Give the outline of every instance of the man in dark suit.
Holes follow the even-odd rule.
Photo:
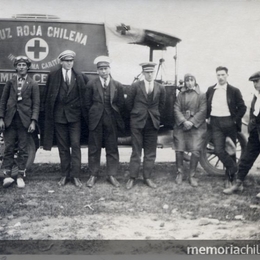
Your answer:
[[[135,179],[138,177],[141,160],[142,147],[144,150],[143,175],[144,181],[149,187],[156,188],[156,184],[150,179],[151,173],[155,162],[156,154],[158,132],[160,125],[160,116],[165,104],[166,94],[164,87],[158,83],[154,81],[154,75],[155,63],[149,62],[140,64],[142,67],[142,72],[144,76],[144,80],[134,83],[131,87],[130,92],[127,98],[127,107],[130,112],[130,120],[132,144],[132,153],[130,161],[130,177],[125,188],[130,189],[133,187]]]
[[[237,172],[236,155],[231,156],[226,152],[225,147],[225,142],[227,137],[230,137],[234,144],[236,145],[237,131],[241,131],[242,122],[242,118],[246,111],[246,107],[240,91],[239,89],[232,86],[227,82],[228,74],[228,69],[225,67],[217,67],[216,71],[218,83],[213,86],[209,87],[206,93],[207,101],[207,118],[209,118],[212,129],[212,135],[213,141],[215,148],[215,153],[226,168],[226,175],[225,188],[231,187],[235,173]]]
[[[114,176],[116,175],[118,169],[119,159],[117,140],[118,136],[117,129],[124,130],[124,124],[121,114],[122,116],[124,105],[124,97],[122,85],[111,77],[110,72],[110,59],[106,56],[99,56],[93,61],[97,66],[97,70],[99,77],[93,80],[88,82],[86,94],[86,105],[88,113],[89,134],[88,151],[89,168],[91,174],[87,184],[88,187],[93,187],[96,181],[100,167],[100,158],[102,145],[105,147],[106,151],[107,173],[108,179],[113,186],[117,187],[120,185]]]
[[[43,148],[46,150],[51,150],[53,143],[54,135],[55,135],[60,156],[62,177],[58,183],[59,186],[64,186],[70,178],[76,187],[82,187],[82,184],[80,180],[81,162],[80,137],[81,133],[81,119],[83,118],[87,120],[84,102],[84,98],[86,86],[88,80],[87,77],[73,69],[75,54],[76,53],[70,50],[66,50],[59,55],[61,66],[58,70],[52,72],[48,77],[44,101],[45,109],[45,116],[44,133]]]
[[[38,84],[27,75],[28,71],[31,65],[31,61],[25,56],[17,56],[14,61],[14,66],[17,72],[17,76],[14,76],[11,80],[7,81],[2,94],[0,105],[0,130],[4,132],[5,149],[2,168],[4,169],[5,178],[3,184],[4,188],[9,186],[15,181],[11,176],[12,169],[14,161],[16,138],[18,138],[18,156],[17,161],[18,169],[17,184],[18,188],[24,188],[25,186],[24,179],[28,154],[27,148],[28,136],[35,131],[36,123],[38,119],[40,107],[40,97]]]

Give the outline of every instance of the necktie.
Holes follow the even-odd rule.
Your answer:
[[[68,86],[70,83],[68,74],[68,70],[66,70],[65,80]]]
[[[106,90],[107,84],[107,79],[104,79],[104,87]]]
[[[18,80],[17,95],[17,99],[18,101],[22,100],[21,92],[23,85],[25,79],[23,77],[19,77]]]

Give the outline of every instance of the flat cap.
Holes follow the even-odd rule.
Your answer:
[[[260,79],[260,71],[259,71],[255,73],[249,77],[249,81],[254,81]]]
[[[155,67],[157,64],[153,62],[147,62],[145,63],[141,63],[140,66],[142,66],[143,71],[146,72],[153,72],[155,68]]]
[[[77,55],[76,54],[74,51],[70,50],[66,50],[61,53],[60,54],[58,57],[60,60],[65,60],[63,59],[70,57],[68,58],[75,59],[73,58]]]
[[[102,67],[110,67],[111,60],[110,59],[108,56],[99,56],[94,60],[94,64],[97,65],[97,68]]]

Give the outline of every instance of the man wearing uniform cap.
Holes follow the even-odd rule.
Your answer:
[[[55,71],[51,72],[48,77],[45,91],[44,104],[45,111],[44,133],[43,148],[46,150],[51,150],[54,138],[56,139],[61,163],[61,169],[62,177],[58,183],[59,186],[64,186],[70,179],[76,187],[80,188],[82,184],[80,180],[81,162],[80,137],[81,135],[81,124],[82,118],[87,120],[87,117],[84,104],[84,97],[88,78],[84,75],[73,69],[74,61],[76,54],[74,51],[68,50],[64,50],[58,57],[62,66]]]
[[[151,62],[141,63],[144,80],[134,83],[130,88],[130,92],[127,98],[126,106],[130,112],[130,120],[132,144],[132,153],[130,161],[130,177],[126,185],[126,189],[131,189],[134,185],[134,183],[138,176],[141,160],[142,147],[144,149],[143,170],[144,183],[152,188],[156,188],[156,184],[151,179],[151,173],[155,162],[156,154],[158,132],[160,125],[160,116],[165,105],[166,93],[164,87],[155,81],[154,80],[155,63]]]
[[[98,77],[88,82],[85,101],[88,113],[89,134],[88,149],[88,160],[90,173],[90,177],[86,184],[89,188],[93,187],[97,179],[100,168],[100,160],[102,145],[106,150],[106,173],[111,184],[116,187],[120,185],[114,176],[117,174],[119,162],[119,157],[117,141],[118,135],[118,130],[124,131],[124,122],[122,118],[122,115],[124,107],[124,99],[123,88],[121,84],[113,79],[110,74],[110,59],[106,56],[99,56],[93,61],[97,68]]]
[[[7,81],[2,93],[0,105],[0,130],[4,132],[5,149],[2,167],[4,171],[5,178],[2,186],[6,187],[10,186],[14,181],[11,175],[14,161],[16,138],[18,138],[18,143],[17,164],[18,168],[17,183],[18,188],[24,188],[25,184],[24,180],[27,160],[28,160],[28,152],[27,147],[28,139],[33,132],[35,131],[40,109],[40,97],[38,84],[28,75],[28,71],[31,65],[31,61],[25,56],[17,56],[14,61],[14,66],[17,72],[17,76],[14,76],[11,80]]]
[[[229,188],[223,190],[223,193],[228,195],[233,193],[237,191],[243,191],[243,182],[249,171],[253,165],[258,156],[260,152],[260,70],[252,75],[249,79],[249,81],[252,81],[254,85],[255,91],[251,105],[250,111],[250,115],[248,129],[249,134],[248,141],[245,151],[242,156],[241,160],[239,164],[239,169],[237,174],[237,178],[233,186]],[[260,192],[256,197],[260,198]]]

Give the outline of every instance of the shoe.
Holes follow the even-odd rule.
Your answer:
[[[61,177],[60,181],[58,182],[58,186],[61,186],[59,187],[64,186],[65,186],[67,182],[67,177]]]
[[[126,189],[129,190],[132,188],[133,188],[135,179],[133,178],[129,178],[129,179],[126,184]]]
[[[224,185],[225,189],[228,189],[232,187],[232,182],[228,179],[226,179]]]
[[[259,192],[256,196],[256,198],[260,198],[260,194]]]
[[[182,183],[183,175],[181,172],[178,172],[178,173],[175,180],[176,182],[176,184],[180,185]]]
[[[76,177],[72,178],[72,181],[75,186],[79,188],[81,188],[83,185],[79,178],[74,178]]]
[[[235,184],[229,188],[224,189],[223,192],[224,194],[229,195],[233,194],[234,192],[238,191],[242,192],[243,190],[243,184],[241,180],[236,180]]]
[[[20,188],[24,188],[25,187],[25,183],[22,177],[18,177],[17,180],[17,187]]]
[[[189,181],[192,187],[197,187],[198,186],[198,182],[196,178],[195,177],[191,177],[190,176]]]
[[[93,187],[97,179],[97,177],[92,175],[91,175],[87,182],[87,186],[91,188],[92,187]]]
[[[108,179],[113,186],[118,187],[120,186],[120,184],[115,177],[110,175],[108,178]]]
[[[11,177],[6,177],[5,179],[4,177],[3,183],[3,187],[6,188],[10,186],[12,183],[13,185],[14,179]]]
[[[150,179],[144,179],[144,183],[151,188],[155,189],[156,187],[157,189],[157,185]]]

